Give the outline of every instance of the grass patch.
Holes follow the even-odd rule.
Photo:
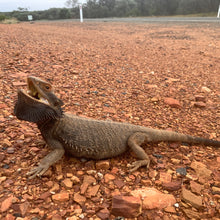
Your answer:
[[[6,19],[2,21],[1,22],[1,23],[6,24],[15,24],[20,22],[15,18],[9,18],[7,19]]]

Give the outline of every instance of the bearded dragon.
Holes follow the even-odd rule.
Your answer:
[[[62,109],[63,101],[56,96],[50,83],[35,77],[30,76],[27,80],[28,87],[28,91],[22,90],[18,90],[18,97],[15,105],[14,112],[18,119],[36,123],[45,141],[50,147],[52,151],[40,161],[39,165],[27,173],[30,179],[43,174],[47,171],[49,167],[61,159],[65,152],[72,156],[99,160],[100,159],[111,158],[119,155],[131,149],[136,155],[139,160],[138,160],[131,164],[131,173],[140,167],[145,166],[148,168],[150,164],[150,160],[147,154],[141,146],[143,143],[166,141],[190,143],[191,144],[201,144],[213,146],[219,148],[220,146],[220,141],[207,139],[199,137],[195,137],[170,131],[154,129],[127,123],[90,119],[70,114],[64,113]]]

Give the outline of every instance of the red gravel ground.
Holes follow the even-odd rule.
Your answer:
[[[125,202],[138,190],[148,188],[156,189],[175,198],[175,205],[171,205],[147,207],[144,198],[140,202],[140,210],[135,214],[129,214],[132,220],[136,216],[138,220],[151,219],[217,219],[220,215],[220,150],[210,147],[163,143],[144,146],[145,150],[156,163],[152,163],[148,171],[144,167],[129,175],[127,165],[135,160],[135,155],[129,152],[116,158],[110,159],[103,162],[74,159],[66,156],[49,170],[44,177],[27,180],[25,173],[49,152],[36,126],[30,123],[17,120],[13,114],[13,110],[18,88],[26,88],[26,77],[30,75],[36,76],[50,81],[55,88],[56,93],[65,102],[65,110],[76,114],[94,118],[126,122],[156,128],[174,130],[183,133],[220,140],[220,27],[218,23],[213,24],[133,23],[90,22],[81,24],[73,22],[40,22],[35,24],[24,23],[8,25],[0,24],[0,87],[1,91],[0,104],[0,219],[51,219],[55,220],[66,219],[114,219],[118,216],[115,206],[116,196],[126,195]],[[187,175],[179,174],[180,170],[187,171]],[[135,209],[132,205],[127,211]],[[120,216],[127,215],[122,212]]]

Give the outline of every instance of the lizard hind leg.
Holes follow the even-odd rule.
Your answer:
[[[144,150],[141,146],[141,144],[146,143],[150,139],[148,134],[147,133],[139,132],[135,132],[135,133],[131,135],[128,139],[128,145],[130,149],[134,152],[139,160],[138,160],[134,162],[130,165],[130,172],[136,171],[139,167],[145,166],[149,167],[150,163],[150,160],[148,156]]]

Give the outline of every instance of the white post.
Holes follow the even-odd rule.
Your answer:
[[[80,14],[80,21],[82,24],[83,20],[83,17],[82,4],[79,4]]]
[[[219,6],[217,17],[218,19],[220,16],[220,3]]]

